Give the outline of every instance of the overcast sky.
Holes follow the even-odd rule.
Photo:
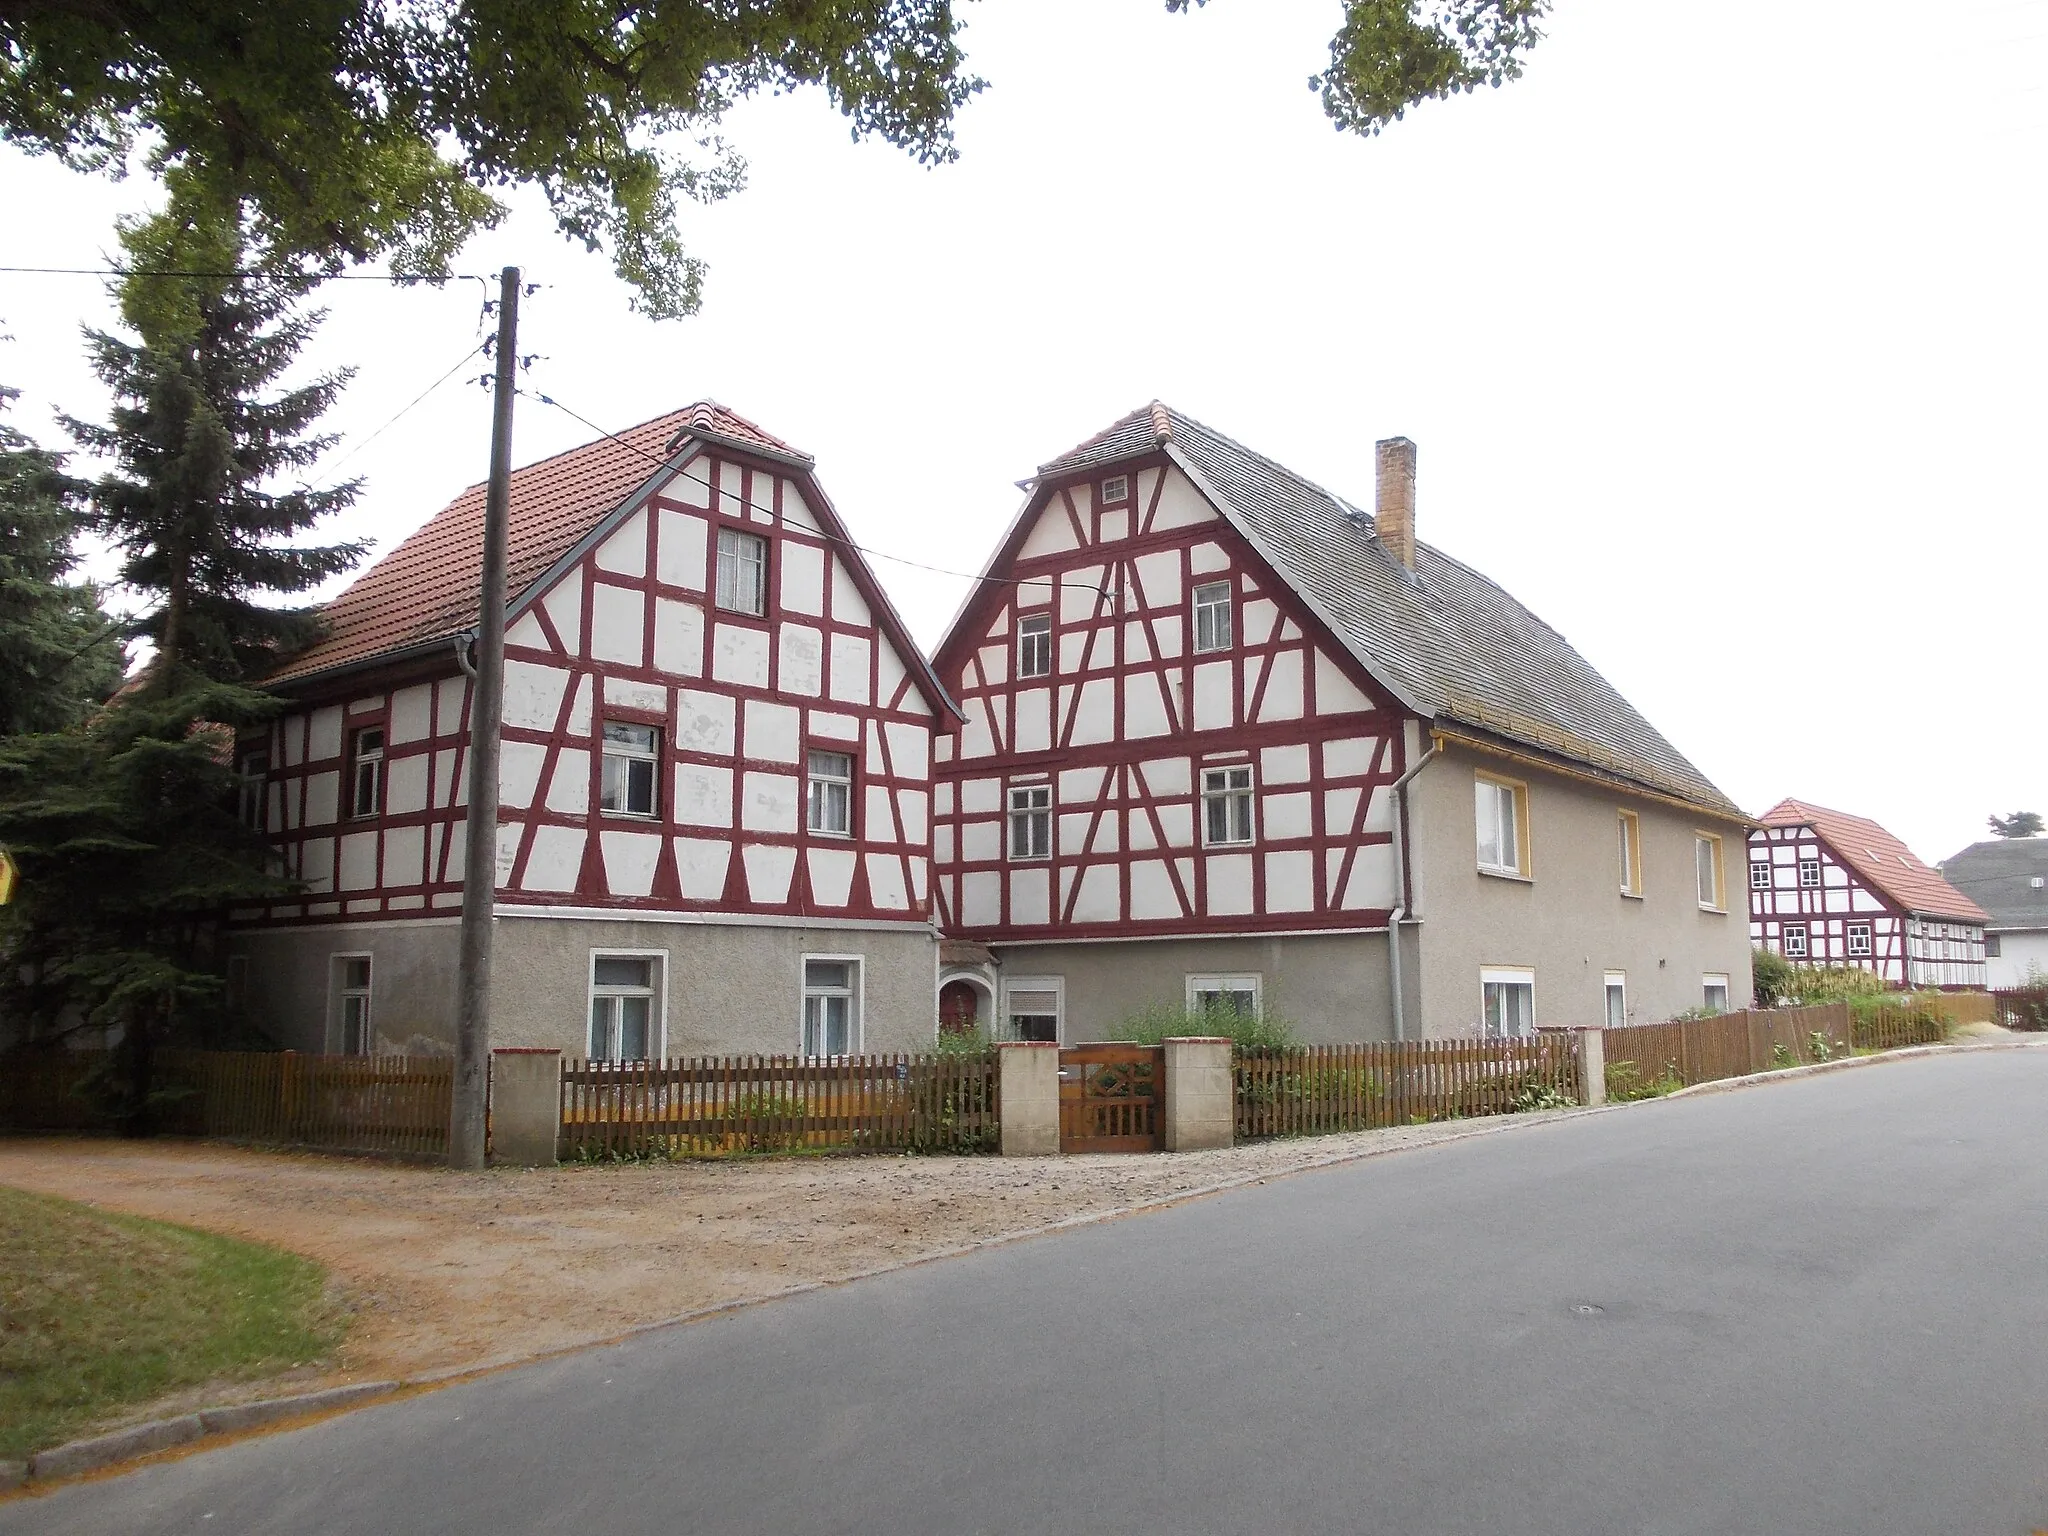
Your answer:
[[[563,243],[531,204],[463,256],[466,272],[517,262],[546,287],[527,302],[521,351],[541,354],[528,382],[611,429],[710,396],[808,451],[857,537],[875,548],[971,574],[1017,507],[1019,476],[1157,396],[1356,501],[1371,501],[1373,441],[1399,433],[1418,441],[1420,536],[1498,580],[1563,633],[1731,796],[1754,812],[1789,794],[1877,818],[1933,861],[1982,836],[1987,813],[2048,808],[2042,451],[2048,331],[2041,166],[2048,143],[2048,0],[1726,0],[1707,8],[1637,0],[1562,0],[1522,82],[1423,109],[1373,141],[1335,133],[1307,87],[1340,16],[1332,0],[1216,0],[1194,16],[1168,16],[1159,0],[986,0],[965,6],[971,64],[992,83],[959,119],[960,164],[926,171],[883,144],[856,145],[819,95],[752,102],[725,125],[752,163],[746,192],[686,218],[686,238],[712,265],[704,314],[658,325],[634,317],[605,263]],[[333,422],[350,450],[456,362],[479,335],[478,283],[434,291],[336,283],[313,362],[360,370]],[[489,402],[472,364],[346,463],[369,487],[340,532],[392,545],[486,469]],[[53,443],[52,409],[103,410],[77,335],[111,313],[93,279],[0,276],[0,379],[24,390],[16,424]],[[92,265],[112,250],[111,221],[151,194],[0,150],[0,265]],[[877,569],[921,641],[935,643],[967,583],[879,560]],[[534,459],[592,436],[567,416],[522,399],[515,460]]]

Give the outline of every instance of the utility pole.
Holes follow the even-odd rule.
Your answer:
[[[486,1112],[490,1048],[491,965],[494,933],[508,511],[520,269],[508,266],[502,270],[495,358],[494,416],[485,515],[479,622],[474,653],[463,898],[461,922],[455,1072],[448,1152],[451,1168],[481,1171],[486,1161]]]

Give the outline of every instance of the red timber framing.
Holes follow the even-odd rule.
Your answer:
[[[953,715],[807,469],[700,442],[605,516],[509,604],[498,862],[501,903],[537,907],[929,922],[931,734]],[[430,914],[460,909],[468,690],[449,649],[445,676],[359,674],[347,698],[319,697],[317,677],[299,685],[306,702],[270,731],[266,821],[306,898],[236,917],[268,923]],[[652,756],[651,806],[604,809],[606,724],[635,728],[626,755]],[[351,744],[364,724],[384,730],[382,802],[373,815],[350,817]],[[748,559],[735,587],[719,591],[721,531],[764,558],[755,602]],[[813,766],[834,783],[818,828],[807,810]],[[426,592],[423,611],[445,606],[446,594]]]
[[[1760,827],[1750,835],[1748,879],[1751,941],[1800,964],[1853,966],[1869,970],[1893,985],[1916,987],[1982,987],[1987,977],[1982,926],[1913,912],[1885,892],[1875,888],[1810,824]]]
[[[1397,899],[1388,788],[1408,767],[1409,719],[1168,457],[1153,454],[1040,486],[934,661],[966,718],[953,741],[941,741],[935,788],[935,857],[942,922],[950,932],[988,942],[1382,929]],[[1043,857],[1011,841],[1011,793],[1049,790],[1050,834]],[[1204,806],[1205,776],[1233,771],[1221,784],[1250,788],[1249,821],[1211,839]],[[1042,616],[1050,625],[1046,675],[1020,676],[1020,624]],[[1228,638],[1197,634],[1196,592],[1228,598]]]

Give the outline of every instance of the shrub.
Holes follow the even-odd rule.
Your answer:
[[[1777,1042],[1772,1045],[1772,1064],[1774,1068],[1788,1068],[1798,1065],[1797,1057],[1788,1045],[1782,1042]]]
[[[934,1054],[949,1057],[956,1056],[979,1055],[992,1049],[992,1039],[982,1028],[977,1027],[962,1031],[939,1031],[932,1049]]]
[[[1755,1002],[1760,1009],[1774,1007],[1785,997],[1791,981],[1793,967],[1783,956],[1774,951],[1758,946],[1753,949],[1752,971]]]
[[[1784,1001],[1800,1005],[1809,1005],[1880,997],[1892,992],[1887,983],[1873,972],[1855,966],[1792,966],[1783,995]]]
[[[1109,1028],[1108,1036],[1111,1041],[1152,1045],[1171,1037],[1209,1036],[1230,1038],[1234,1055],[1251,1050],[1281,1048],[1293,1044],[1294,1032],[1289,1022],[1269,1008],[1254,1014],[1243,1014],[1226,1004],[1215,1002],[1201,1009],[1159,1002],[1123,1018]]]
[[[1509,1107],[1511,1113],[1520,1113],[1578,1107],[1578,1100],[1554,1084],[1532,1076],[1516,1085]]]
[[[1685,1086],[1675,1062],[1665,1062],[1662,1075],[1653,1079],[1645,1079],[1634,1061],[1616,1061],[1607,1064],[1605,1070],[1607,1097],[1613,1102],[1629,1102],[1667,1095]]]

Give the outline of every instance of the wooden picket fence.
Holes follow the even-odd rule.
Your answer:
[[[1576,1053],[1568,1036],[1541,1033],[1531,1037],[1503,1039],[1464,1038],[1257,1049],[1238,1052],[1233,1061],[1238,1139],[1333,1133],[1468,1116],[1500,1114],[1581,1097]]]
[[[153,1062],[154,1124],[159,1131],[265,1144],[426,1157],[445,1155],[452,1105],[453,1063],[451,1058],[328,1056],[283,1053],[160,1051]],[[19,1130],[109,1130],[103,1099],[89,1091],[91,1082],[110,1069],[107,1051],[58,1051],[15,1054],[0,1064],[0,1125]]]
[[[962,1053],[890,1054],[821,1059],[790,1056],[705,1057],[635,1062],[564,1061],[561,1076],[561,1155],[593,1160],[649,1156],[723,1156],[793,1150],[903,1150],[965,1153],[997,1151],[1000,1140],[999,1069],[995,1050]]]
[[[2001,989],[1988,994],[1997,1022],[2009,1030],[2033,1032],[2048,1031],[2048,987]]]
[[[1631,1097],[1644,1085],[1673,1078],[1686,1086],[1770,1070],[1778,1066],[1805,1064],[1820,1058],[1813,1039],[1818,1034],[1829,1056],[1847,1053],[1851,1046],[1852,1017],[1846,1002],[1806,1007],[1733,1012],[1709,1017],[1606,1029],[1603,1038],[1609,1096]]]

